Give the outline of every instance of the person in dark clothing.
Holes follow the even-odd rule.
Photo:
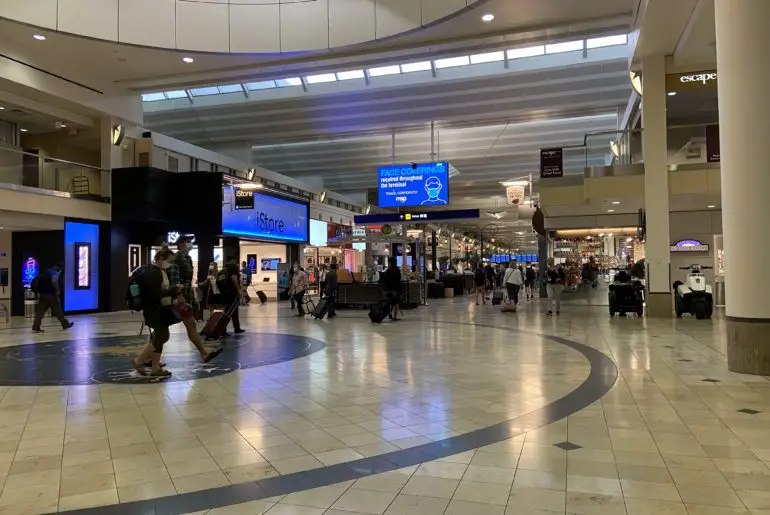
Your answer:
[[[525,275],[525,287],[527,299],[533,299],[535,294],[534,295],[534,291],[536,280],[537,275],[535,271],[533,266],[531,264],[526,268]]]
[[[473,274],[474,285],[476,289],[476,305],[479,305],[479,295],[482,299],[484,305],[487,301],[486,296],[486,287],[487,283],[484,270],[482,263],[476,263],[474,270],[474,276]]]
[[[59,283],[59,278],[63,268],[63,264],[56,264],[41,274],[33,280],[33,291],[38,294],[38,300],[36,308],[35,317],[32,328],[33,332],[40,333],[44,332],[41,327],[42,319],[46,312],[50,308],[52,316],[56,317],[65,331],[70,328],[75,324],[65,318],[61,305],[61,293]]]
[[[555,315],[560,316],[561,299],[566,279],[566,275],[564,269],[561,265],[555,266],[553,258],[549,258],[548,265],[545,275],[547,283],[546,285],[549,304],[549,309],[546,314],[550,316],[554,315],[551,305],[555,305]]]
[[[287,293],[289,297],[290,301],[290,309],[295,309],[295,305],[296,301],[294,294],[294,277],[295,271],[293,265],[288,272],[288,286]]]
[[[332,318],[336,317],[336,312],[335,307],[338,284],[338,277],[337,273],[338,265],[332,262],[326,275],[326,282],[325,293],[328,304],[328,317]]]
[[[495,290],[495,272],[491,264],[487,263],[487,264],[484,268],[484,274],[486,282],[487,289],[491,290]]]
[[[210,352],[203,346],[196,325],[192,305],[194,301],[192,292],[193,262],[189,254],[190,238],[182,235],[177,242],[178,252],[174,255],[173,262],[166,271],[170,284],[179,288],[181,294],[174,309],[184,325],[189,339],[196,348],[205,362],[209,362],[221,353],[222,349]]]
[[[238,265],[234,256],[229,256],[226,260],[223,271],[226,278],[220,285],[221,294],[228,312],[232,310],[231,319],[235,334],[240,334],[246,332],[241,328],[239,316],[239,307],[242,297],[242,290],[240,282]]]
[[[156,253],[153,263],[148,266],[142,277],[141,292],[144,318],[145,322],[152,330],[150,340],[140,355],[132,361],[135,369],[140,375],[147,375],[144,364],[151,361],[151,371],[149,375],[156,377],[168,377],[172,373],[163,369],[160,362],[163,346],[170,338],[169,327],[179,321],[178,317],[172,312],[173,301],[181,292],[179,286],[170,282],[165,270],[174,263],[174,252],[165,247]]]
[[[391,302],[391,311],[389,318],[394,320],[398,320],[398,314],[400,310],[401,292],[402,288],[401,273],[397,265],[397,260],[394,258],[390,258],[389,266],[385,273],[385,277],[384,281],[386,294]]]
[[[248,304],[251,300],[248,292],[248,288],[252,283],[252,276],[253,274],[251,269],[246,261],[243,261],[241,265],[241,280],[243,288],[243,298],[244,304]]]

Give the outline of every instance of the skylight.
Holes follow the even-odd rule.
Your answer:
[[[583,39],[578,41],[565,42],[561,43],[549,44],[545,46],[545,50],[546,54],[551,54],[569,52],[574,51],[583,50],[584,46],[584,42]]]
[[[234,84],[230,85],[226,85],[220,86],[218,88],[220,93],[234,93],[238,92],[242,93],[243,89],[241,84]]]
[[[620,35],[616,35],[596,38],[588,39],[586,41],[586,45],[588,49],[598,48],[617,45],[622,45],[627,44],[627,34],[622,34]]]
[[[403,73],[408,73],[422,71],[428,71],[432,70],[432,63],[429,61],[425,61],[421,62],[409,63],[399,65]]]
[[[338,79],[334,73],[329,73],[327,74],[323,74],[307,76],[306,80],[308,84],[315,84],[331,82],[334,82]]]
[[[472,55],[471,54],[470,59],[471,64],[477,64],[493,62],[504,61],[505,55],[503,51],[498,51],[496,52],[485,53]]]
[[[469,56],[458,56],[460,57],[455,57],[435,60],[435,65],[437,69],[440,69],[452,67],[465,66],[470,64],[470,60]]]
[[[163,100],[165,99],[165,97],[163,93],[157,92],[159,93],[151,93],[143,94],[142,96],[142,100],[146,102],[151,102]]]
[[[276,86],[275,81],[270,80],[272,81],[253,82],[245,84],[247,90],[251,91],[267,89],[275,88]]]
[[[167,99],[187,98],[187,94],[186,91],[182,90],[175,90],[173,91],[165,91],[164,94],[165,95]]]
[[[399,65],[394,65],[390,66],[372,68],[368,69],[369,77],[376,77],[389,75],[400,74],[401,72]]]
[[[201,96],[216,95],[220,93],[218,87],[206,87],[202,88],[195,88],[190,90],[191,96]]]
[[[507,56],[509,60],[528,57],[541,56],[545,54],[545,48],[542,44],[537,46],[527,47],[522,48],[510,49],[507,52]]]
[[[349,71],[339,72],[335,75],[337,75],[337,79],[341,81],[355,79],[364,79],[364,74],[363,70],[351,70]]]
[[[275,82],[278,87],[282,87],[301,86],[302,82],[300,78],[287,78],[285,79],[279,79],[275,81]]]

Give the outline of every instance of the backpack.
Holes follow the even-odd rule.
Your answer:
[[[52,283],[51,278],[47,271],[43,273],[37,275],[32,281],[30,285],[32,292],[37,294],[44,293],[50,293],[52,290]]]
[[[138,312],[143,311],[142,298],[142,292],[145,288],[145,282],[147,270],[147,265],[138,267],[129,278],[126,294],[126,300],[128,309]]]
[[[226,265],[220,270],[218,272],[216,278],[216,283],[217,287],[221,293],[228,293],[232,289],[231,287],[232,285],[228,275],[228,270]]]
[[[486,279],[484,270],[480,267],[478,267],[474,273],[474,277],[475,281],[480,282],[485,281]]]

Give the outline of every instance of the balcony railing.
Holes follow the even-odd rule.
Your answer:
[[[0,185],[11,185],[23,189],[43,190],[56,193],[60,196],[103,202],[109,201],[109,184],[103,184],[103,180],[109,177],[109,171],[93,166],[39,155],[34,153],[26,152],[16,148],[0,146]]]

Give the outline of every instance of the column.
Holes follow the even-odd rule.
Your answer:
[[[643,97],[642,104],[643,144],[645,172],[645,209],[647,221],[647,231],[645,243],[645,254],[648,267],[647,280],[647,317],[673,317],[673,308],[671,292],[670,267],[669,198],[667,160],[667,127],[666,110],[665,59],[663,55],[644,57],[642,63]]]
[[[766,152],[770,131],[770,98],[767,93],[767,86],[770,82],[770,63],[765,56],[770,44],[770,34],[767,30],[767,21],[770,17],[770,3],[766,0],[715,0],[721,162],[722,216],[726,265],[726,302],[728,367],[731,371],[770,376],[770,278],[763,264],[770,252],[770,203],[766,200],[770,186],[770,173]]]

